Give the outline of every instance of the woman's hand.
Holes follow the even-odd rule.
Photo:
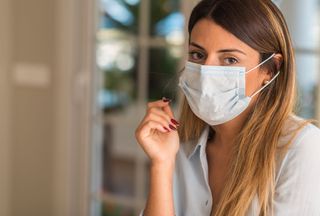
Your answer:
[[[138,142],[143,149],[149,157],[152,163],[159,164],[167,163],[167,162],[171,163],[175,161],[176,154],[179,148],[179,137],[177,132],[177,128],[179,124],[174,118],[173,113],[169,105],[170,100],[163,98],[163,100],[156,101],[151,103],[148,103],[146,115],[136,130],[135,134]]]

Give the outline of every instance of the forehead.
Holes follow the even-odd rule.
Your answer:
[[[221,49],[230,48],[235,48],[240,49],[248,53],[255,52],[255,50],[232,34],[217,24],[213,21],[208,19],[202,19],[197,22],[192,30],[190,37],[190,42],[196,43],[200,45],[208,51],[213,51]]]

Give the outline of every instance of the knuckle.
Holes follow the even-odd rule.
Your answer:
[[[151,114],[158,116],[162,116],[163,115],[161,109],[160,109],[157,107],[152,107],[151,109],[150,107],[149,113],[153,113]]]
[[[168,121],[170,121],[171,118],[170,117],[167,113],[164,113],[163,117]]]
[[[153,121],[148,121],[147,124],[148,127],[153,127],[154,123]]]
[[[149,102],[148,104],[147,102],[147,106],[149,109],[152,108],[153,104],[153,102]]]
[[[157,109],[156,107],[150,107],[148,111],[150,113],[155,113]]]
[[[155,115],[153,112],[148,112],[147,117],[149,119],[153,119]]]
[[[135,137],[138,138],[140,134],[140,128],[137,128],[135,131]]]
[[[143,139],[141,134],[141,130],[137,130],[135,133],[135,137],[139,144],[140,144]]]

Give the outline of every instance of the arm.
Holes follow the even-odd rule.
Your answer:
[[[176,128],[178,124],[174,119],[173,114],[169,106],[168,102],[162,101],[157,101],[149,104],[148,105],[147,113],[137,129],[136,134],[137,141],[149,157],[151,161],[150,176],[150,186],[148,198],[144,214],[144,216],[174,216],[173,191],[173,175],[175,164],[175,158],[179,148],[179,137]]]
[[[152,164],[150,172],[150,189],[147,204],[144,213],[145,216],[153,215],[174,216],[173,195],[172,189],[173,179],[174,163],[171,162],[166,164]]]

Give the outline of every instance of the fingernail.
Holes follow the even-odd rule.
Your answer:
[[[173,126],[174,125],[169,124],[169,128],[172,130],[176,130],[178,129]]]
[[[171,102],[171,99],[169,99],[165,97],[162,98],[163,102],[167,102],[165,103]]]
[[[166,127],[162,127],[168,132],[170,132],[170,130]]]
[[[174,119],[171,119],[171,122],[177,126],[181,125],[179,123],[179,122]]]

